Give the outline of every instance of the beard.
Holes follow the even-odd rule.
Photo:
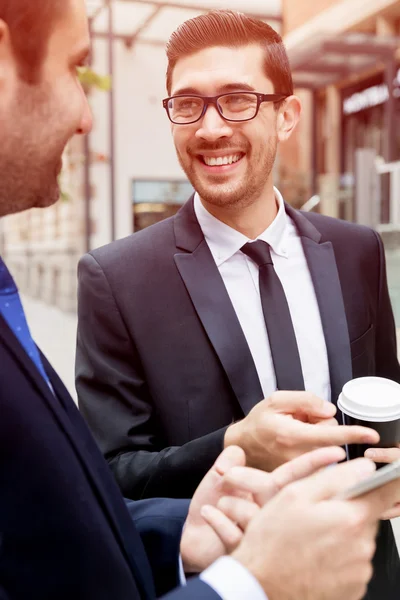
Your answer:
[[[250,206],[262,193],[271,174],[276,157],[278,141],[276,136],[270,138],[268,143],[254,156],[250,145],[227,143],[222,141],[212,145],[203,145],[199,148],[189,147],[187,153],[188,158],[184,159],[178,152],[178,160],[190,183],[205,203],[220,208],[238,208]],[[225,151],[231,148],[242,152],[246,155],[247,167],[246,171],[239,181],[229,181],[228,175],[226,181],[221,181],[222,177],[220,174],[215,176],[211,174],[206,177],[201,175],[196,164],[197,160],[196,156],[209,151]]]
[[[58,116],[53,109],[50,92],[36,86],[30,86],[21,82],[19,86],[11,108],[6,114],[0,114],[0,125],[2,133],[2,141],[0,149],[0,217],[36,207],[40,208],[52,205],[59,199],[60,193],[58,178],[61,158],[66,141],[60,137]]]

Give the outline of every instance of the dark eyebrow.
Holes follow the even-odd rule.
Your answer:
[[[232,82],[218,87],[218,94],[221,94],[230,92],[243,91],[247,91],[254,92],[256,88],[254,88],[248,84],[241,82]],[[202,95],[199,90],[193,87],[187,87],[176,90],[173,95],[175,96],[180,95]]]

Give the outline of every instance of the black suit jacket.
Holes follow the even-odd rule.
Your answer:
[[[222,449],[226,427],[235,420],[243,418],[263,396],[253,359],[223,282],[198,223],[191,199],[175,216],[140,232],[85,255],[79,264],[79,318],[76,372],[80,406],[124,494],[131,498],[162,496],[184,497],[191,495]],[[287,211],[298,229],[316,293],[327,347],[333,402],[337,401],[342,385],[353,377],[376,375],[400,381],[400,369],[396,354],[395,326],[387,288],[384,252],[379,236],[369,228],[311,213],[301,213],[286,206]],[[398,600],[400,592],[398,556],[390,524],[382,523],[375,563],[375,575],[369,589],[369,600]]]
[[[94,251],[82,258],[79,267],[79,317],[76,371],[80,406],[125,496],[132,498],[164,496],[187,497],[192,495],[200,480],[222,449],[225,429],[233,421],[244,417],[263,396],[253,359],[222,280],[195,216],[193,204],[190,200],[175,216],[129,237]],[[343,384],[354,376],[378,375],[400,381],[400,368],[397,360],[395,328],[387,289],[384,254],[379,235],[367,228],[311,213],[303,214],[286,207],[299,230],[318,301],[328,353],[333,402],[337,400]]]
[[[156,500],[130,503],[128,511],[107,465],[80,414],[60,380],[42,354],[42,360],[54,390],[53,394],[0,315],[0,599],[5,600],[135,600],[154,599],[157,594],[170,591],[178,582],[178,557],[181,532],[188,508],[188,500]],[[211,600],[218,600],[219,596],[200,580],[194,580],[187,588],[171,593],[171,599],[205,597]]]

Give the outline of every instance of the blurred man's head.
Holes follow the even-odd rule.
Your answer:
[[[219,108],[213,104],[192,123],[173,123],[172,131],[178,158],[187,176],[206,204],[222,207],[248,206],[261,197],[266,189],[272,189],[272,170],[279,141],[287,139],[297,123],[300,113],[300,103],[293,93],[293,83],[288,59],[281,37],[268,25],[263,22],[232,11],[213,11],[183,23],[172,35],[167,48],[168,65],[167,76],[167,89],[170,96],[193,95],[185,99],[173,100],[166,104],[175,114],[177,120],[182,119],[182,110],[198,114],[203,103],[196,96],[212,97],[229,92],[251,92],[243,95],[225,96],[219,103]],[[280,94],[280,99],[275,102],[264,98],[260,103],[261,95]],[[235,121],[235,113],[242,118],[241,122]]]
[[[59,197],[58,176],[61,169],[61,157],[67,142],[76,133],[87,133],[91,127],[91,116],[87,101],[77,76],[77,68],[86,60],[89,50],[89,37],[84,0],[0,0],[0,129],[1,133],[0,156],[0,216],[31,208],[52,205]]]

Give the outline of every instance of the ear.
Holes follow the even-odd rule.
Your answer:
[[[277,118],[277,132],[279,141],[284,141],[288,139],[297,125],[301,115],[302,107],[300,99],[296,96],[292,95],[286,99],[281,107],[280,107]]]

